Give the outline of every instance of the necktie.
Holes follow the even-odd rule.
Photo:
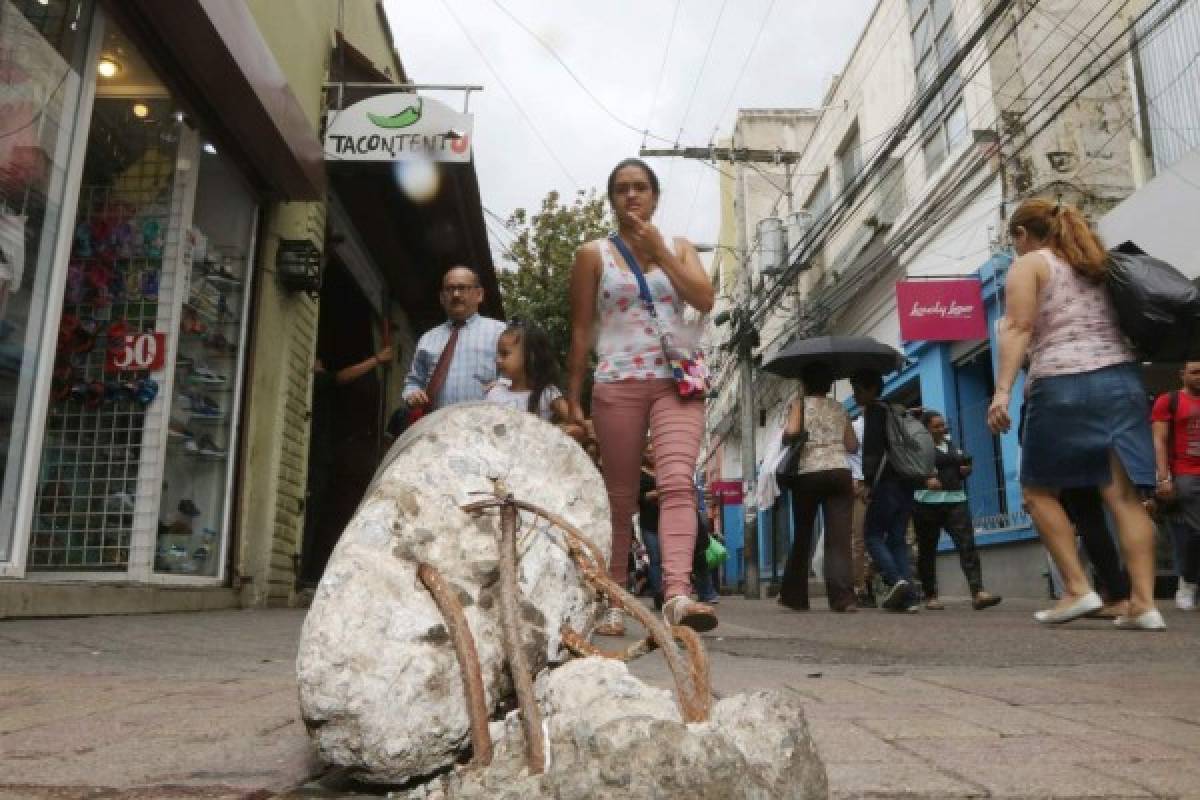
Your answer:
[[[426,389],[426,393],[430,400],[431,408],[437,408],[437,397],[440,393],[447,378],[450,365],[454,355],[459,335],[464,325],[464,322],[452,322],[452,330],[435,367]]]

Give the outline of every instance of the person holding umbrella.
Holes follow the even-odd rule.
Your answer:
[[[779,603],[796,611],[807,611],[809,607],[808,583],[811,558],[813,530],[818,507],[822,513],[824,524],[824,572],[829,608],[836,612],[855,612],[857,607],[851,564],[851,524],[854,487],[846,455],[858,451],[858,441],[843,405],[828,396],[834,379],[833,372],[827,363],[815,362],[804,367],[801,373],[802,391],[790,404],[783,436],[785,445],[800,448],[793,465],[788,463],[779,478],[791,492],[795,535],[782,580]]]

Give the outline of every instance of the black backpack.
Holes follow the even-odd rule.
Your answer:
[[[1115,310],[1119,326],[1132,345],[1140,361],[1179,362],[1200,359],[1200,291],[1189,279],[1170,264],[1148,255],[1130,241],[1110,250],[1106,285]]]

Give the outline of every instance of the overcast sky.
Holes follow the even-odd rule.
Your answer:
[[[843,67],[877,0],[455,0],[385,0],[400,55],[410,78],[417,83],[480,83],[486,90],[470,98],[475,120],[475,157],[484,207],[504,218],[517,206],[535,210],[549,189],[601,188],[613,163],[637,153],[643,136],[621,126],[580,87],[546,49],[507,16],[498,4],[546,41],[604,106],[623,120],[685,145],[703,145],[730,132],[738,108],[816,107],[832,76]],[[663,231],[701,242],[715,242],[719,225],[718,174],[703,163],[678,159],[652,160],[663,184],[663,200],[656,221]],[[477,51],[447,8],[448,2],[482,52]],[[430,93],[460,108],[461,95]],[[769,9],[762,37],[750,49]]]

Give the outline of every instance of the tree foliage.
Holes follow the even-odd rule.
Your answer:
[[[515,209],[505,226],[515,237],[504,257],[517,268],[500,271],[498,276],[505,309],[509,316],[535,322],[547,332],[561,365],[565,365],[570,342],[570,329],[568,287],[576,251],[583,243],[606,235],[613,227],[606,200],[594,191],[577,193],[571,203],[563,203],[558,192],[550,191],[542,202],[540,212],[530,215],[523,209]]]

